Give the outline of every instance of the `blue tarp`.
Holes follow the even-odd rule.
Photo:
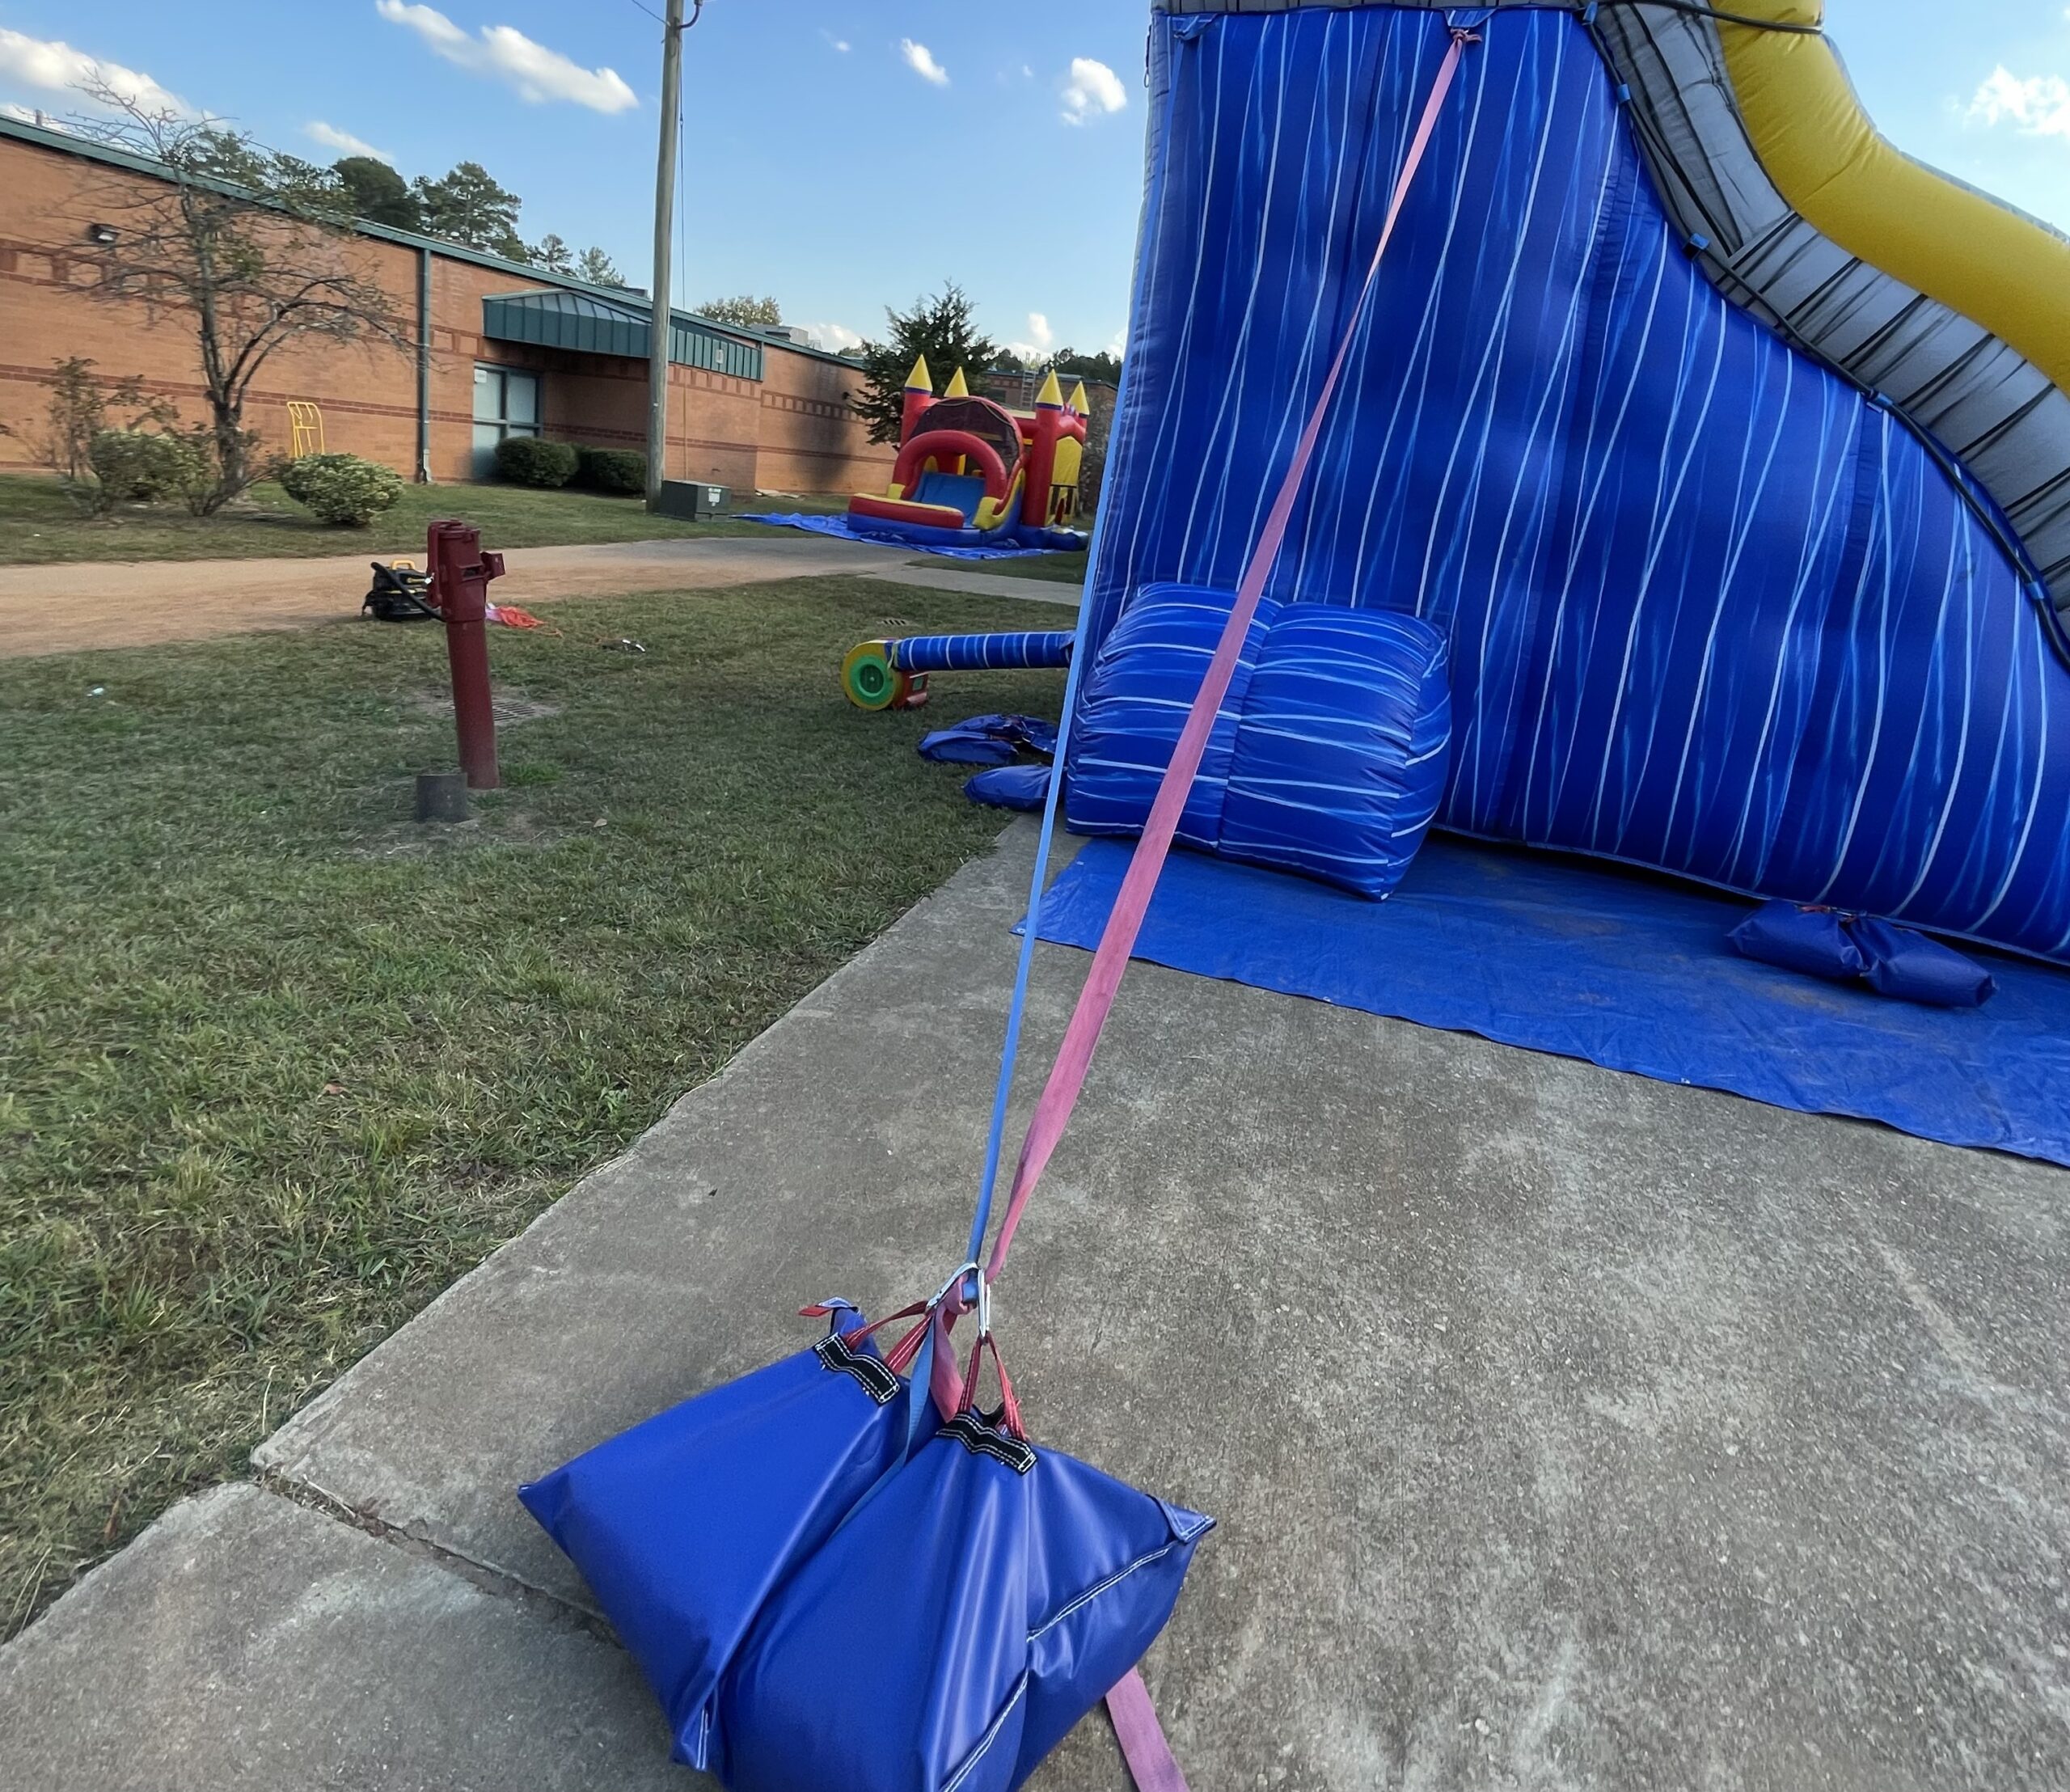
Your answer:
[[[885,533],[872,533],[867,518],[860,522],[845,514],[741,514],[740,520],[796,529],[877,545],[897,547],[952,559],[978,561],[1032,556],[1055,550],[1003,545],[960,546],[931,545]]]
[[[1568,1056],[1669,1081],[1722,1089],[1788,1109],[1855,1116],[1950,1144],[1992,1147],[2070,1166],[2070,974],[2032,962],[1984,953],[1999,993],[1982,1009],[1931,1010],[1739,957],[1726,936],[1749,911],[1746,903],[1617,869],[1447,839],[1431,839],[1392,899],[1378,904],[1301,879],[1181,852],[1172,855],[1150,908],[1136,955],[1168,966]],[[1041,937],[1088,949],[1096,942],[1130,853],[1123,843],[1091,840],[1044,899]]]

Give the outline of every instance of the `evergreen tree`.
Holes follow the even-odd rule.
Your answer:
[[[693,308],[696,314],[713,322],[744,328],[769,329],[780,326],[784,321],[779,303],[773,297],[755,297],[748,294],[713,300]]]
[[[1053,356],[1048,364],[1067,384],[1075,378],[1119,385],[1121,363],[1119,357],[1105,351],[1088,356],[1067,348]]]
[[[574,271],[577,277],[594,285],[623,288],[627,284],[610,257],[599,247],[592,247],[585,250],[577,260]]]
[[[410,231],[422,231],[425,223],[421,205],[404,179],[388,163],[370,156],[353,156],[339,159],[331,168],[354,216],[372,222]]]
[[[500,185],[479,163],[465,160],[437,182],[419,176],[412,192],[421,209],[426,233],[513,260],[527,260],[530,253],[516,229],[522,200]]]
[[[938,384],[945,383],[960,366],[973,376],[991,366],[998,353],[997,345],[977,331],[973,302],[953,281],[937,295],[922,297],[904,314],[887,306],[888,336],[884,341],[864,340],[859,359],[865,374],[865,393],[850,400],[855,412],[869,424],[872,442],[895,443],[899,437],[906,382],[916,361],[924,356]]]
[[[566,243],[556,234],[550,233],[529,251],[529,259],[535,265],[551,272],[572,275],[576,270],[572,252]]]

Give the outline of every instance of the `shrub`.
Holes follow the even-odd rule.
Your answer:
[[[391,507],[402,496],[403,480],[391,468],[349,454],[307,454],[285,463],[278,470],[279,482],[292,499],[308,508],[321,522],[335,526],[365,526],[377,514]]]
[[[196,446],[184,436],[152,430],[112,429],[96,431],[89,442],[89,462],[108,501],[156,501],[184,491],[198,475]]]
[[[602,449],[583,446],[577,448],[579,461],[577,484],[606,493],[640,495],[645,492],[647,463],[645,454],[637,450]]]
[[[499,477],[508,482],[544,488],[564,487],[575,476],[579,463],[578,450],[572,445],[547,442],[537,437],[509,436],[499,444],[496,451],[496,467]]]

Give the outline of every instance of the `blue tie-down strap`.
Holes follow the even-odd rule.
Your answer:
[[[860,1334],[863,1315],[847,1303],[828,1303],[834,1325],[819,1345],[674,1406],[518,1490],[523,1503],[578,1568],[619,1636],[644,1672],[668,1718],[675,1760],[700,1769],[712,1765],[712,1701],[721,1675],[774,1587],[824,1541],[906,1452],[909,1386]]]
[[[719,1693],[720,1777],[732,1792],[1003,1792],[1020,1786],[1071,1729],[1136,1663],[1169,1618],[1196,1546],[1213,1521],[1154,1498],[1067,1456],[1033,1448],[1000,1418],[966,1410],[938,1431],[775,1595],[735,1659]]]
[[[1046,806],[1053,768],[1046,764],[999,765],[977,773],[964,783],[964,794],[974,803],[1026,813],[1041,813]]]

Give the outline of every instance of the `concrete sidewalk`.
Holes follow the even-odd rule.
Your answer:
[[[0,566],[0,658],[178,641],[288,628],[356,617],[370,583],[370,560],[396,556],[361,553],[336,557]],[[765,537],[716,537],[508,550],[506,577],[492,588],[495,599],[523,605],[651,590],[699,590],[825,574],[873,576],[938,589],[1074,605],[1076,586],[910,564],[910,550],[774,532]]]
[[[1216,1788],[2021,1789],[2070,1785],[2070,1312],[2066,1173],[1138,965],[1001,1293],[1001,1333],[1037,1437],[1221,1519],[1145,1672],[1194,1786]],[[0,1655],[0,1761],[36,1788],[681,1786],[634,1676],[585,1627],[585,1592],[517,1505],[513,1486],[669,1402],[805,1342],[796,1305],[840,1291],[877,1308],[934,1284],[961,1247],[1033,833],[1017,826],[998,856],[965,869],[606,1166],[282,1428],[257,1454],[268,1489],[218,1492],[169,1516]],[[1111,1737],[1096,1715],[1030,1782],[1044,1792],[1124,1786]],[[1041,949],[1029,1062],[1046,1063],[1088,959]]]

